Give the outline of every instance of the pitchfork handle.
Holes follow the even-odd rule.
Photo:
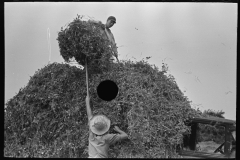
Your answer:
[[[88,80],[88,75],[87,62],[87,56],[85,60],[86,66],[86,79],[87,91],[87,95],[89,98],[89,93]]]

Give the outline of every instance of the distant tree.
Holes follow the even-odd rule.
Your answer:
[[[216,111],[208,109],[209,110],[206,110],[202,113],[206,115],[222,118],[226,118],[222,115],[226,113],[223,111]]]
[[[199,124],[200,134],[198,138],[198,140],[199,142],[204,141],[209,141],[213,140],[214,142],[219,143],[219,144],[224,142],[224,140],[225,130],[223,126],[215,126],[207,124]],[[208,109],[208,110],[203,111],[203,113],[202,115],[206,117],[209,116],[221,118],[226,118],[222,115],[226,113],[223,111],[216,111]]]

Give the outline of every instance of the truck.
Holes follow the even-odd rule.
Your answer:
[[[223,143],[212,153],[196,151],[196,146],[190,148],[190,150],[184,150],[182,146],[177,152],[180,155],[185,158],[235,158],[236,142],[236,121],[228,119],[221,118],[215,117],[207,117],[201,118],[197,117],[193,117],[189,120],[189,124],[191,125],[191,130],[192,130],[191,134],[195,134],[195,136],[197,131],[198,133],[198,130],[196,126],[199,123],[203,124],[218,125],[223,126],[225,129],[225,136],[224,143]],[[190,139],[195,141],[197,140],[195,139]],[[220,153],[220,154],[218,153],[219,151]],[[223,148],[224,146],[224,150]]]

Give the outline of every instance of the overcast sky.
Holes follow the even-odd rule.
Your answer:
[[[47,65],[50,53],[48,48],[47,29],[50,28],[51,56],[51,62],[64,62],[60,54],[57,39],[57,34],[64,25],[76,18],[77,14],[90,16],[105,23],[108,16],[115,16],[117,21],[111,29],[118,47],[119,59],[125,59],[140,60],[150,55],[149,63],[154,64],[161,69],[162,62],[166,62],[169,67],[169,73],[174,76],[179,87],[192,102],[193,106],[202,110],[212,109],[216,111],[224,110],[226,119],[236,119],[236,83],[237,15],[237,3],[156,3],[112,2],[104,2],[99,3],[95,2],[54,2],[11,2],[4,3],[5,55],[5,102],[17,94],[20,88],[26,86],[31,76],[39,69]]]

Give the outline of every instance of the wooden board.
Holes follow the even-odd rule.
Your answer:
[[[222,118],[213,117],[201,118],[197,117],[193,117],[191,120],[192,122],[197,123],[209,124],[213,124],[213,125],[217,123],[221,124],[222,125],[232,125],[236,124],[236,121]]]
[[[201,152],[189,151],[183,150],[179,152],[179,156],[180,155],[186,158],[191,157],[206,158],[227,158],[225,155],[221,154],[213,153]]]

